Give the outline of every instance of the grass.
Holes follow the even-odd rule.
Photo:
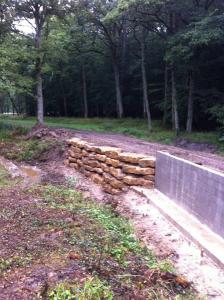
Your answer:
[[[67,300],[71,299],[84,300],[110,300],[125,296],[130,298],[134,295],[138,295],[145,299],[197,299],[193,290],[180,285],[173,266],[169,260],[160,260],[136,238],[134,231],[128,220],[118,215],[110,205],[100,205],[89,199],[84,199],[82,194],[75,189],[77,182],[75,177],[67,177],[61,186],[46,183],[26,188],[18,185],[15,189],[19,192],[17,201],[11,203],[10,189],[15,188],[4,168],[0,167],[0,184],[3,201],[5,192],[9,200],[1,210],[0,218],[7,224],[7,232],[11,233],[15,227],[19,238],[21,235],[24,239],[16,239],[16,246],[15,253],[11,253],[12,246],[3,246],[6,255],[0,259],[0,275],[4,276],[19,272],[23,274],[27,268],[31,271],[36,262],[40,263],[46,260],[50,267],[57,263],[57,269],[71,267],[73,263],[83,274],[81,280],[75,276],[58,281],[47,288],[47,300]],[[11,134],[5,133],[4,138],[10,146],[6,152],[12,158],[25,161],[34,159],[37,155],[41,158],[52,145],[46,144],[38,140],[18,140]],[[173,275],[172,279],[164,277],[167,273]],[[29,243],[29,249],[23,247]],[[21,205],[26,198],[26,205]],[[10,228],[10,221],[14,226]],[[43,241],[43,235],[47,237]]]
[[[187,289],[185,290],[174,283],[161,281],[156,279],[153,286],[150,284],[144,274],[147,269],[156,274],[171,272],[175,272],[171,263],[166,260],[159,261],[150,250],[145,247],[141,246],[140,241],[135,237],[133,229],[127,220],[119,216],[109,207],[101,206],[91,201],[87,201],[83,199],[82,194],[72,189],[48,185],[34,188],[30,192],[43,199],[46,206],[55,209],[70,211],[75,221],[75,226],[67,228],[63,228],[64,232],[64,243],[68,243],[72,247],[74,255],[91,271],[91,275],[82,282],[76,283],[63,282],[52,289],[49,293],[49,299],[54,300],[72,299],[83,300],[108,300],[117,299],[113,292],[117,284],[122,287],[139,289],[139,293],[144,293],[146,299],[168,299],[195,299],[191,291]],[[181,298],[174,298],[179,295]]]
[[[163,144],[173,144],[176,138],[175,134],[172,130],[168,129],[162,127],[160,121],[153,121],[153,130],[150,134],[147,129],[147,124],[145,120],[139,119],[106,119],[94,118],[90,119],[72,118],[52,118],[48,117],[45,120],[47,126],[64,128],[80,130],[84,130],[102,132],[112,132],[119,133],[132,136],[149,141],[162,143]],[[181,132],[179,137],[187,140],[191,142],[198,142],[214,144],[217,148],[219,153],[224,153],[224,144],[219,139],[219,132],[193,132],[192,134],[188,134],[185,132]],[[7,117],[1,117],[0,121],[7,126],[22,126],[25,128],[30,128],[36,123],[35,118]]]
[[[10,177],[9,174],[5,168],[0,164],[0,187],[5,186],[8,184],[8,181]]]
[[[31,162],[35,160],[39,160],[44,161],[44,154],[52,148],[56,144],[50,141],[40,141],[34,140],[30,139],[32,140],[26,140],[18,142],[16,145],[9,145],[1,149],[1,154],[8,159],[15,160],[19,162]]]

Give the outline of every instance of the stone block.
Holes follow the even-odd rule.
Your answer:
[[[139,160],[139,166],[145,168],[149,167],[154,168],[155,168],[155,163],[156,161],[155,157],[145,157]]]
[[[120,168],[118,168],[110,167],[109,169],[109,173],[119,180],[123,179],[123,178],[125,175]]]
[[[81,157],[88,157],[89,156],[89,152],[85,151],[87,150],[82,149],[81,155],[83,156]]]
[[[75,146],[71,146],[70,149],[71,151],[76,153],[80,153],[83,151],[81,149]]]
[[[77,147],[81,149],[83,149],[86,144],[87,144],[86,142],[76,138],[72,138],[74,139],[70,139],[68,142],[69,145],[72,145]]]
[[[82,158],[82,153],[73,152],[72,150],[69,150],[68,153],[70,157],[78,159]]]
[[[86,143],[84,147],[85,150],[89,152],[96,152],[96,148],[98,148],[96,146],[88,143]]]
[[[118,160],[114,159],[108,157],[108,159],[107,157],[105,161],[106,163],[106,164],[110,165],[116,168],[120,166],[121,164],[122,163]]]
[[[79,168],[79,167],[77,163],[69,163],[69,165],[71,168],[75,168],[77,171]]]
[[[101,154],[95,154],[95,159],[96,159],[101,162],[105,162],[106,160],[106,156]]]
[[[69,157],[68,161],[69,159],[69,163],[77,163],[77,161],[78,159],[73,157]]]
[[[144,168],[137,166],[128,165],[124,165],[122,169],[123,169],[124,172],[128,174],[143,175],[154,175],[155,173],[155,169],[151,168]]]
[[[110,158],[115,159],[117,159],[119,154],[122,150],[118,148],[112,147],[102,146],[100,147],[96,147],[95,153],[96,151],[96,153],[105,155]]]
[[[101,168],[101,163],[95,160],[91,160],[84,158],[83,157],[83,162],[84,164],[89,166],[93,168]]]
[[[154,182],[155,182],[155,175],[146,175],[142,177],[146,180],[148,180]]]
[[[99,184],[103,184],[104,183],[104,179],[103,176],[102,176],[98,174],[92,174],[91,176],[91,180],[92,179],[94,183]]]
[[[107,164],[103,163],[101,163],[101,167],[104,172],[109,173],[110,169],[110,168]]]
[[[94,172],[98,174],[103,174],[103,170],[100,168],[94,168],[92,169],[93,171]]]
[[[119,189],[123,189],[125,186],[125,184],[121,181],[115,178],[111,175],[106,173],[104,173],[103,176],[106,183],[110,185],[114,188]]]
[[[130,176],[126,176],[123,178],[123,182],[130,186],[142,186],[150,188],[153,188],[154,186],[154,182],[147,180],[144,179],[144,178],[136,176],[134,176],[128,175]]]
[[[80,159],[79,160],[78,158],[77,163],[79,167],[83,167],[84,165],[83,161]]]
[[[111,186],[108,184],[104,184],[103,186],[103,190],[107,193],[111,194],[112,195],[119,195],[123,192],[119,189],[116,189]]]
[[[135,164],[138,164],[140,160],[144,158],[144,155],[133,153],[125,152],[123,152],[119,154],[118,159],[123,162]]]
[[[93,172],[93,169],[95,169],[89,166],[84,164],[85,171],[86,170],[90,172]]]

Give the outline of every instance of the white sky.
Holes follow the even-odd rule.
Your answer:
[[[32,19],[31,21],[30,19],[29,22],[23,19],[24,20],[17,21],[15,24],[16,28],[20,31],[27,35],[30,34],[34,33],[34,29],[31,25],[30,23],[34,24],[33,23]]]

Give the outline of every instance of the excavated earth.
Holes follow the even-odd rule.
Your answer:
[[[31,172],[27,171],[30,166],[11,162],[1,158],[0,162],[12,174],[24,177],[23,181],[16,182],[14,186],[7,190],[0,187],[0,211],[5,213],[0,215],[0,244],[5,246],[0,247],[0,257],[4,259],[9,256],[15,257],[17,266],[15,272],[6,274],[0,281],[0,299],[45,299],[49,286],[61,281],[70,280],[75,277],[79,283],[89,277],[89,269],[78,262],[77,258],[71,259],[59,251],[64,247],[63,234],[60,226],[52,227],[52,230],[42,231],[41,226],[49,223],[50,229],[52,224],[67,223],[68,227],[78,220],[73,220],[71,214],[50,208],[39,209],[43,201],[34,193],[29,191],[34,183],[40,182],[42,184],[63,185],[66,179],[74,179],[76,189],[82,192],[85,199],[91,198],[98,203],[112,206],[117,213],[129,219],[134,227],[136,236],[160,258],[171,261],[180,275],[185,277],[201,295],[205,295],[206,299],[224,299],[224,272],[199,249],[186,238],[153,207],[148,203],[147,199],[136,194],[132,191],[118,196],[112,196],[103,192],[100,186],[95,184],[90,180],[75,170],[67,167],[63,164],[64,154],[56,147],[45,154],[45,161],[32,161]],[[27,138],[50,139],[65,142],[68,138],[77,137],[96,144],[120,147],[126,151],[153,155],[159,150],[168,151],[183,158],[224,171],[224,158],[214,154],[182,149],[181,148],[151,143],[117,134],[107,134],[59,129],[53,129],[40,128],[31,130]],[[122,289],[117,292],[122,296],[118,299],[145,299],[131,291],[129,295]],[[32,267],[23,267],[29,264],[29,260],[33,261]],[[28,174],[35,174],[35,182]],[[68,254],[73,249],[66,245]],[[80,219],[78,226],[82,226]],[[147,206],[147,213],[144,212]],[[33,224],[29,228],[28,224]]]

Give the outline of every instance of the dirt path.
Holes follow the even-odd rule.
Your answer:
[[[157,151],[166,151],[172,154],[198,164],[204,165],[224,172],[224,156],[217,155],[212,153],[209,153],[210,149],[206,147],[204,152],[200,151],[188,150],[183,148],[166,145],[144,141],[136,138],[130,137],[124,135],[111,133],[101,133],[82,131],[76,131],[75,136],[86,140],[89,142],[95,143],[100,145],[104,145],[113,146],[121,148],[126,151],[131,152],[141,153],[155,156]],[[192,148],[197,148],[198,144],[196,143],[192,144]],[[202,144],[200,148],[204,148]]]
[[[120,134],[114,133],[101,133],[92,131],[61,129],[45,128],[39,129],[41,128],[33,128],[28,136],[32,137],[43,138],[48,138],[65,141],[70,138],[75,137],[79,138],[98,145],[119,147],[125,151],[130,152],[142,153],[147,155],[151,155],[155,156],[157,151],[166,151],[173,155],[177,156],[198,164],[206,166],[224,172],[224,156],[214,154],[214,148],[212,145],[201,143],[187,143],[185,140],[183,143],[179,142],[179,147],[149,142],[139,139]]]

